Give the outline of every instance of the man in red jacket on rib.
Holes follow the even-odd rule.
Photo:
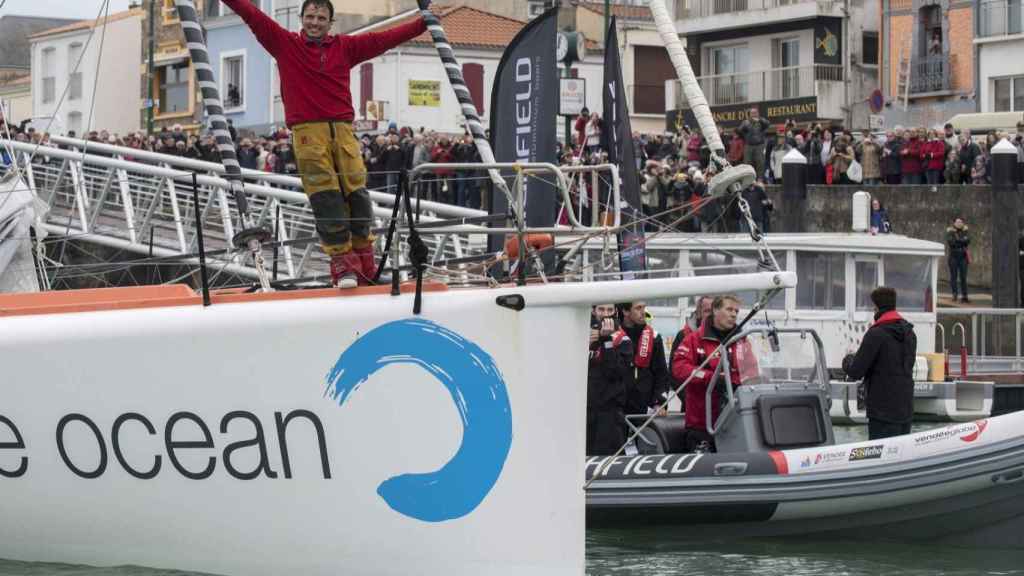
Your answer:
[[[304,0],[301,9],[302,32],[290,33],[247,0],[222,0],[245,21],[260,43],[277,60],[287,125],[292,129],[295,153],[305,192],[309,197],[323,249],[331,258],[331,278],[334,285],[345,289],[368,283],[376,269],[371,233],[372,205],[366,186],[366,170],[351,123],[355,116],[350,88],[350,70],[360,63],[373,58],[425,32],[426,26],[422,18],[379,32],[334,36],[329,34],[334,14],[331,0]],[[428,6],[430,0],[417,0],[421,8]]]

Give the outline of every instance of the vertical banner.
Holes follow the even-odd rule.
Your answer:
[[[644,238],[638,174],[630,120],[623,81],[616,29],[616,20],[613,16],[607,32],[604,65],[604,78],[602,86],[603,117],[602,146],[608,151],[608,162],[618,166],[621,183],[621,220],[623,227],[618,235],[620,272],[623,280],[642,278],[646,268],[646,252]]]
[[[557,165],[557,118],[559,102],[559,88],[556,56],[557,8],[552,8],[527,24],[507,47],[497,69],[492,94],[490,124],[492,145],[497,162],[548,162]],[[525,178],[524,185],[524,196],[526,203],[526,225],[533,227],[552,227],[556,221],[557,203],[555,186],[547,183],[553,177]],[[510,209],[505,194],[492,190],[490,209],[491,214],[508,213]],[[490,236],[489,250],[499,251],[504,242],[500,237]]]

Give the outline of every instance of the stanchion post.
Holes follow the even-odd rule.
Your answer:
[[[784,231],[788,233],[806,232],[805,216],[807,201],[807,158],[794,148],[783,157],[782,164],[783,181],[782,200],[784,212],[783,225]]]
[[[1017,149],[1004,138],[991,149],[992,162],[991,209],[992,233],[992,286],[993,308],[1016,308],[1020,294],[1019,281],[1018,239],[1020,234],[1018,220],[1019,205]]]

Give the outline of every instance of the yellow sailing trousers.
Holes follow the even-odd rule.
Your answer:
[[[370,232],[373,215],[373,206],[366,188],[366,170],[362,157],[360,144],[354,134],[351,122],[325,122],[300,123],[292,128],[292,138],[298,167],[305,192],[309,198],[324,252],[331,256],[370,246],[374,239]]]

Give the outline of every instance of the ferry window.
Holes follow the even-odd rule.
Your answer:
[[[870,293],[879,286],[878,275],[878,261],[857,261],[855,266],[856,272],[856,309],[860,311],[869,311],[873,309],[873,304],[870,298]]]
[[[932,268],[930,258],[926,257],[907,255],[884,255],[885,283],[897,291],[897,309],[909,311],[929,311],[933,310],[932,285]]]
[[[720,274],[744,274],[765,271],[758,266],[758,253],[751,251],[732,251],[728,253],[690,251],[690,262],[695,276],[706,276]],[[749,309],[752,304],[761,298],[763,292],[757,291],[740,291],[735,294],[741,298],[744,309]],[[769,301],[767,309],[780,310],[785,308],[785,292],[779,292]],[[775,254],[781,269],[786,270],[786,252],[780,252]]]
[[[679,277],[679,250],[648,250],[646,254],[647,262],[647,268],[650,278],[674,278]],[[667,307],[674,308],[678,306],[679,298],[664,298],[662,299],[652,299],[647,301],[647,305],[653,307]]]
[[[796,308],[818,310],[845,310],[845,272],[844,253],[822,253],[797,251],[797,271],[798,279]]]

